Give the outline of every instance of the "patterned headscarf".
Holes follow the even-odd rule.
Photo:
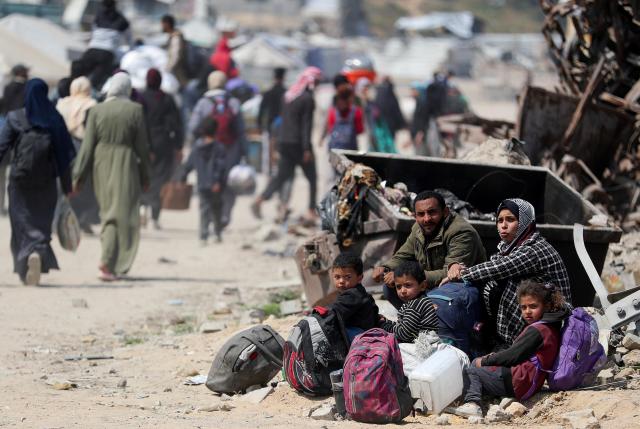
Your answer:
[[[496,212],[496,216],[504,209],[509,210],[518,220],[518,225],[515,239],[509,243],[502,241],[498,244],[498,249],[500,253],[504,255],[508,254],[516,247],[523,243],[536,230],[535,215],[535,209],[528,201],[517,198],[503,200],[499,205]]]
[[[285,100],[285,103],[290,103],[301,95],[307,88],[314,89],[317,80],[318,80],[322,77],[322,73],[320,69],[316,67],[311,66],[306,68],[298,77],[296,81],[286,92],[284,96]]]

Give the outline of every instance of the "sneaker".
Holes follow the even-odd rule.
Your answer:
[[[251,205],[251,211],[255,218],[256,217],[258,219],[262,219],[261,208],[260,203],[259,203],[256,201],[254,201]]]
[[[454,414],[463,417],[470,417],[474,416],[481,417],[483,416],[481,407],[477,404],[473,402],[468,402],[452,410]]]
[[[25,276],[25,285],[32,286],[36,286],[39,284],[41,272],[41,258],[38,253],[34,252],[29,255],[27,262],[27,272]]]
[[[222,241],[222,237],[221,233],[217,233],[215,239],[216,243],[221,243]]]

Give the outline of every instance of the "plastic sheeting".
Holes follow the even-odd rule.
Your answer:
[[[415,17],[403,17],[397,20],[394,27],[399,30],[412,31],[427,31],[432,30],[445,29],[452,34],[458,37],[466,39],[470,38],[474,35],[472,30],[474,21],[474,15],[470,12],[437,12],[429,14]]]

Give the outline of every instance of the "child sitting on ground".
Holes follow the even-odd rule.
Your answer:
[[[199,126],[201,136],[196,142],[186,162],[182,167],[182,181],[186,182],[189,172],[195,169],[197,174],[197,187],[199,198],[200,219],[199,238],[203,246],[207,244],[210,228],[212,222],[217,243],[222,241],[222,192],[225,179],[225,150],[221,143],[214,141],[217,129],[217,121],[208,115]]]
[[[421,331],[437,331],[438,325],[438,318],[433,303],[426,295],[427,284],[425,272],[417,261],[404,261],[394,270],[395,286],[398,296],[403,303],[398,313],[398,321],[394,322],[381,318],[381,327],[386,331],[394,334],[398,342],[405,343],[413,343]]]
[[[454,413],[461,416],[483,416],[480,404],[483,395],[514,397],[518,400],[527,399],[541,389],[547,377],[546,371],[551,370],[559,351],[561,337],[560,332],[562,322],[569,314],[563,297],[553,284],[543,284],[530,280],[525,280],[520,284],[517,293],[522,316],[527,325],[514,342],[512,346],[507,349],[475,359],[472,364],[464,373],[464,404],[456,408]],[[536,360],[542,370],[537,370],[536,363],[531,360]]]
[[[331,271],[331,275],[335,286],[339,293],[334,303],[328,307],[335,311],[341,318],[345,326],[346,332],[350,342],[356,335],[378,326],[379,311],[372,296],[365,289],[361,283],[363,276],[363,262],[359,257],[351,253],[342,253],[334,259]]]

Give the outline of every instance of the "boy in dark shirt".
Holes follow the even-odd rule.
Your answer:
[[[335,286],[339,293],[334,303],[328,307],[339,314],[344,324],[350,341],[358,334],[377,326],[379,318],[379,310],[373,298],[361,284],[363,276],[363,261],[357,256],[350,253],[342,253],[334,259],[331,271],[331,275]]]
[[[220,142],[214,141],[217,129],[217,121],[211,117],[206,117],[199,126],[201,136],[196,142],[187,160],[183,166],[182,181],[186,182],[187,176],[191,170],[195,169],[197,174],[197,188],[199,196],[200,216],[200,239],[203,246],[207,243],[211,222],[213,224],[217,242],[221,242],[222,220],[222,194],[225,178],[225,149]]]

